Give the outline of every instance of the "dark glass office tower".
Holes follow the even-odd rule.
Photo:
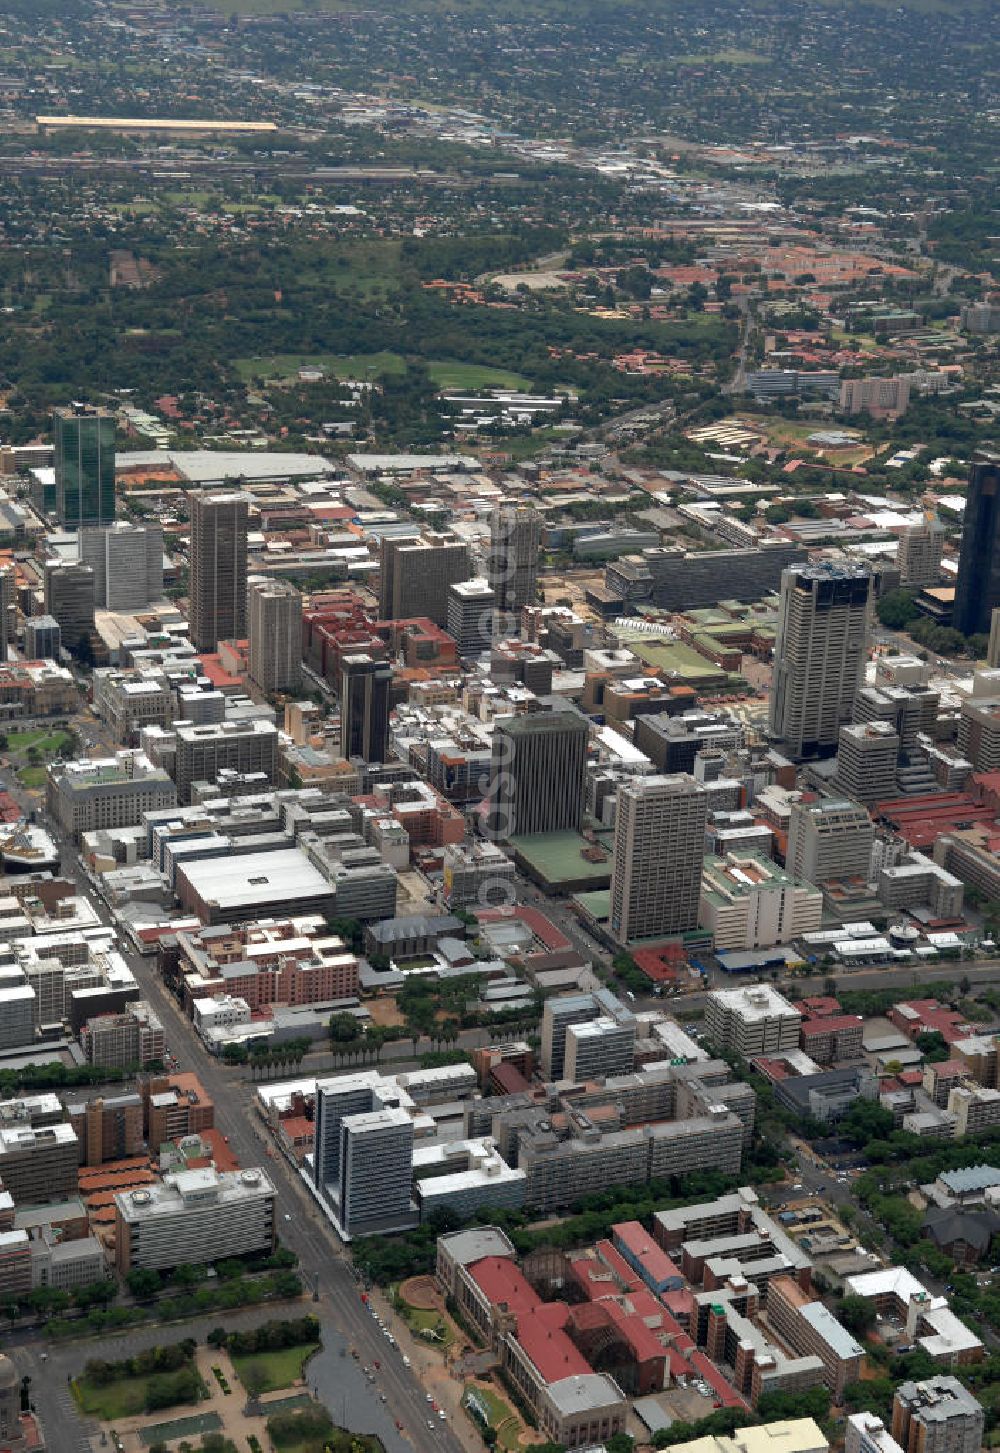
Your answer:
[[[966,502],[952,625],[966,635],[990,632],[992,610],[1000,604],[1000,456],[988,456],[971,466]]]
[[[83,527],[111,524],[115,518],[115,418],[112,412],[74,402],[70,407],[54,409],[53,419],[56,490],[56,510],[60,524],[65,528],[75,530]]]
[[[341,683],[341,753],[346,759],[361,758],[368,763],[384,763],[388,754],[390,699],[392,671],[389,663],[374,659],[365,652],[343,656]]]

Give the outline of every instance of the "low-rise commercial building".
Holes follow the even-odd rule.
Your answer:
[[[115,1253],[118,1272],[123,1275],[136,1268],[163,1269],[183,1264],[199,1264],[273,1249],[275,1237],[275,1190],[264,1171],[256,1168],[221,1174],[211,1167],[167,1175],[161,1184],[121,1193],[115,1197]]]

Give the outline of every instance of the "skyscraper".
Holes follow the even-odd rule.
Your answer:
[[[6,661],[8,657],[8,646],[14,630],[15,583],[15,571],[11,568],[5,568],[0,571],[0,661]]]
[[[138,525],[121,522],[110,526],[84,528],[79,534],[79,559],[94,570],[95,604],[100,608],[122,612],[142,609],[163,596],[163,534],[160,524]]]
[[[56,490],[56,510],[60,524],[67,529],[113,523],[115,516],[115,418],[111,412],[74,402],[70,407],[54,409],[53,419]]]
[[[517,612],[525,605],[535,601],[542,528],[542,515],[532,506],[500,504],[492,511],[488,572],[489,584],[496,594],[498,611]]]
[[[448,591],[448,632],[456,642],[460,656],[477,656],[489,647],[492,634],[492,618],[496,600],[495,594],[485,579],[474,579],[450,584]]]
[[[388,754],[389,716],[389,699],[392,676],[391,666],[366,654],[344,655],[342,662],[340,707],[341,711],[341,755],[348,759],[359,757],[369,763],[384,763]]]
[[[95,594],[94,589],[94,571],[82,563],[53,560],[46,562],[44,574],[44,612],[55,619],[60,628],[62,645],[70,652],[79,652],[84,641],[88,641],[94,625]]]
[[[365,1074],[318,1082],[316,1092],[313,1176],[316,1189],[330,1208],[343,1238],[405,1228],[416,1223],[416,1211],[412,1201],[413,1147],[413,1121],[402,1104],[394,1083]]]
[[[191,544],[190,549],[189,618],[192,641],[199,651],[215,651],[220,640],[241,639],[247,635],[247,537],[248,503],[246,497],[238,493],[201,493],[191,495]]]
[[[705,842],[708,798],[704,787],[686,773],[635,778],[618,789],[614,854],[611,888],[611,929],[620,942],[681,933],[697,927]]]
[[[965,635],[990,632],[992,610],[1000,604],[1000,456],[991,455],[971,465],[963,523],[961,550],[952,620],[953,626]]]
[[[921,524],[905,528],[899,538],[896,561],[900,574],[901,583],[905,586],[923,587],[935,585],[940,578],[945,530],[940,521],[932,515]]]
[[[451,584],[468,579],[470,575],[468,546],[454,536],[442,533],[429,533],[418,537],[382,538],[380,555],[380,616],[386,620],[402,620],[425,617],[446,629],[448,616],[448,589]]]
[[[248,584],[249,646],[249,674],[252,681],[264,692],[298,690],[302,677],[302,595],[289,583],[255,576]]]
[[[581,820],[588,735],[588,720],[574,710],[538,711],[518,716],[497,719],[494,729],[488,824],[492,836],[503,839],[534,834],[578,829]]]
[[[853,704],[863,679],[872,586],[870,571],[863,565],[821,562],[790,567],[782,573],[779,615],[775,647],[775,671],[770,706],[770,726],[791,756],[801,758],[829,755],[836,749],[840,725],[851,720]]]

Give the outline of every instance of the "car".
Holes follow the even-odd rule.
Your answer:
[[[387,1403],[387,1398],[385,1392],[379,1392],[379,1398],[383,1403]]]
[[[433,1406],[434,1402],[433,1396],[429,1393],[426,1393],[426,1399],[427,1403]]]
[[[447,1421],[447,1414],[445,1410],[441,1409],[438,1414],[440,1419],[443,1421]]]
[[[395,1419],[395,1425],[397,1430],[402,1432],[404,1429],[404,1425],[399,1419]]]
[[[290,1222],[292,1219],[291,1215],[285,1212],[284,1217],[285,1222]]]
[[[426,1425],[429,1430],[435,1430],[436,1425],[432,1419],[428,1419]]]
[[[403,1365],[408,1368],[411,1366],[411,1360],[408,1356],[404,1354],[402,1358]]]

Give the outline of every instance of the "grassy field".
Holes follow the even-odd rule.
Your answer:
[[[42,728],[25,731],[12,731],[6,733],[8,750],[13,753],[26,752],[30,747],[46,755],[55,755],[64,747],[71,744],[72,738],[69,733],[61,730],[50,730]]]
[[[428,372],[433,382],[441,389],[467,389],[476,390],[488,388],[530,389],[530,381],[518,374],[511,371],[455,361],[433,361],[428,363]]]
[[[83,1413],[106,1422],[111,1422],[144,1412],[149,1383],[158,1375],[127,1377],[118,1379],[99,1387],[83,1375],[71,1383],[73,1397]]]
[[[233,1365],[244,1386],[256,1376],[260,1379],[259,1392],[270,1392],[291,1386],[302,1378],[305,1362],[318,1349],[319,1343],[311,1343],[263,1353],[232,1357]]]
[[[364,379],[369,375],[402,374],[407,366],[401,355],[384,351],[365,355],[321,355],[283,354],[257,358],[243,358],[235,360],[235,367],[241,378],[247,381],[257,377],[277,380],[294,379],[300,367],[320,367],[338,378]]]
[[[17,772],[18,779],[22,786],[31,789],[39,789],[45,786],[46,778],[46,768],[40,767],[23,767]]]
[[[275,381],[293,380],[301,367],[319,367],[338,379],[361,379],[403,374],[407,367],[406,361],[398,354],[386,350],[372,354],[336,355],[279,354],[258,358],[240,358],[235,361],[235,368],[245,383],[257,378]],[[441,389],[530,388],[530,380],[512,371],[452,360],[435,360],[428,363],[428,372],[433,382]]]

